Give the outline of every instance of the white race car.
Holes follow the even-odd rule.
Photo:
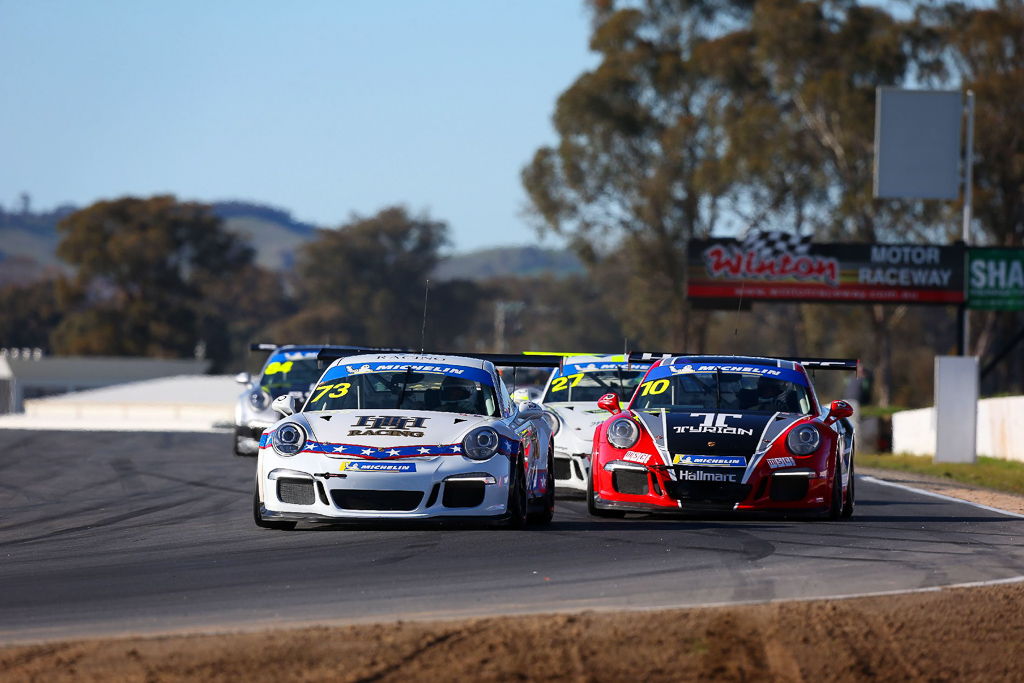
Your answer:
[[[235,410],[233,449],[236,455],[256,455],[263,431],[277,421],[280,415],[271,408],[272,401],[282,395],[293,392],[296,397],[305,397],[313,383],[317,381],[321,373],[317,358],[322,346],[306,346],[263,344],[253,344],[250,350],[270,352],[259,375],[253,378],[247,372],[239,373],[235,380],[246,388],[238,397]]]
[[[304,402],[286,393],[272,403],[285,416],[265,431],[260,442],[254,498],[254,523],[265,528],[292,529],[299,522],[334,522],[344,520],[420,519],[444,517],[488,518],[518,529],[528,521],[547,523],[553,514],[552,434],[542,408],[534,403],[514,404],[494,364],[556,367],[561,359],[514,356],[467,356],[396,353],[359,353],[325,349],[318,357],[332,361]]]
[[[616,393],[622,402],[628,401],[651,364],[629,363],[624,355],[595,354],[566,356],[563,365],[553,371],[546,385],[541,402],[546,411],[545,415],[554,433],[554,478],[558,489],[586,493],[594,429],[608,418],[607,412],[597,406],[597,400],[607,393]]]

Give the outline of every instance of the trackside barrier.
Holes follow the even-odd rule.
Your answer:
[[[1024,420],[1020,420],[1024,412],[1024,396],[981,399],[977,403],[977,419],[976,450],[979,455],[1024,462]],[[936,443],[935,414],[934,408],[925,408],[894,413],[892,417],[893,437],[893,452],[932,456],[935,452]]]

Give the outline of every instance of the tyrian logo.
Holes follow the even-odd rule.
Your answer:
[[[753,435],[753,429],[729,426],[726,422],[727,418],[743,418],[741,414],[707,413],[690,413],[690,417],[703,417],[702,423],[695,425],[688,425],[674,426],[674,431],[679,434],[690,433],[707,433],[716,434]]]
[[[393,416],[360,416],[348,432],[348,436],[377,436],[422,437],[425,421],[431,418],[423,417]]]

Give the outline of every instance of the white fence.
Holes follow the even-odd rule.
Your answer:
[[[1024,461],[1024,396],[983,399],[978,402],[976,454],[1011,460]],[[934,456],[936,443],[935,412],[933,408],[897,412],[892,416],[893,452]]]

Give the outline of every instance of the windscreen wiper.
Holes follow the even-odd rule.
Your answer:
[[[400,408],[405,394],[409,376],[412,374],[412,367],[408,366],[403,374],[402,384],[401,388],[395,408],[397,409]]]

